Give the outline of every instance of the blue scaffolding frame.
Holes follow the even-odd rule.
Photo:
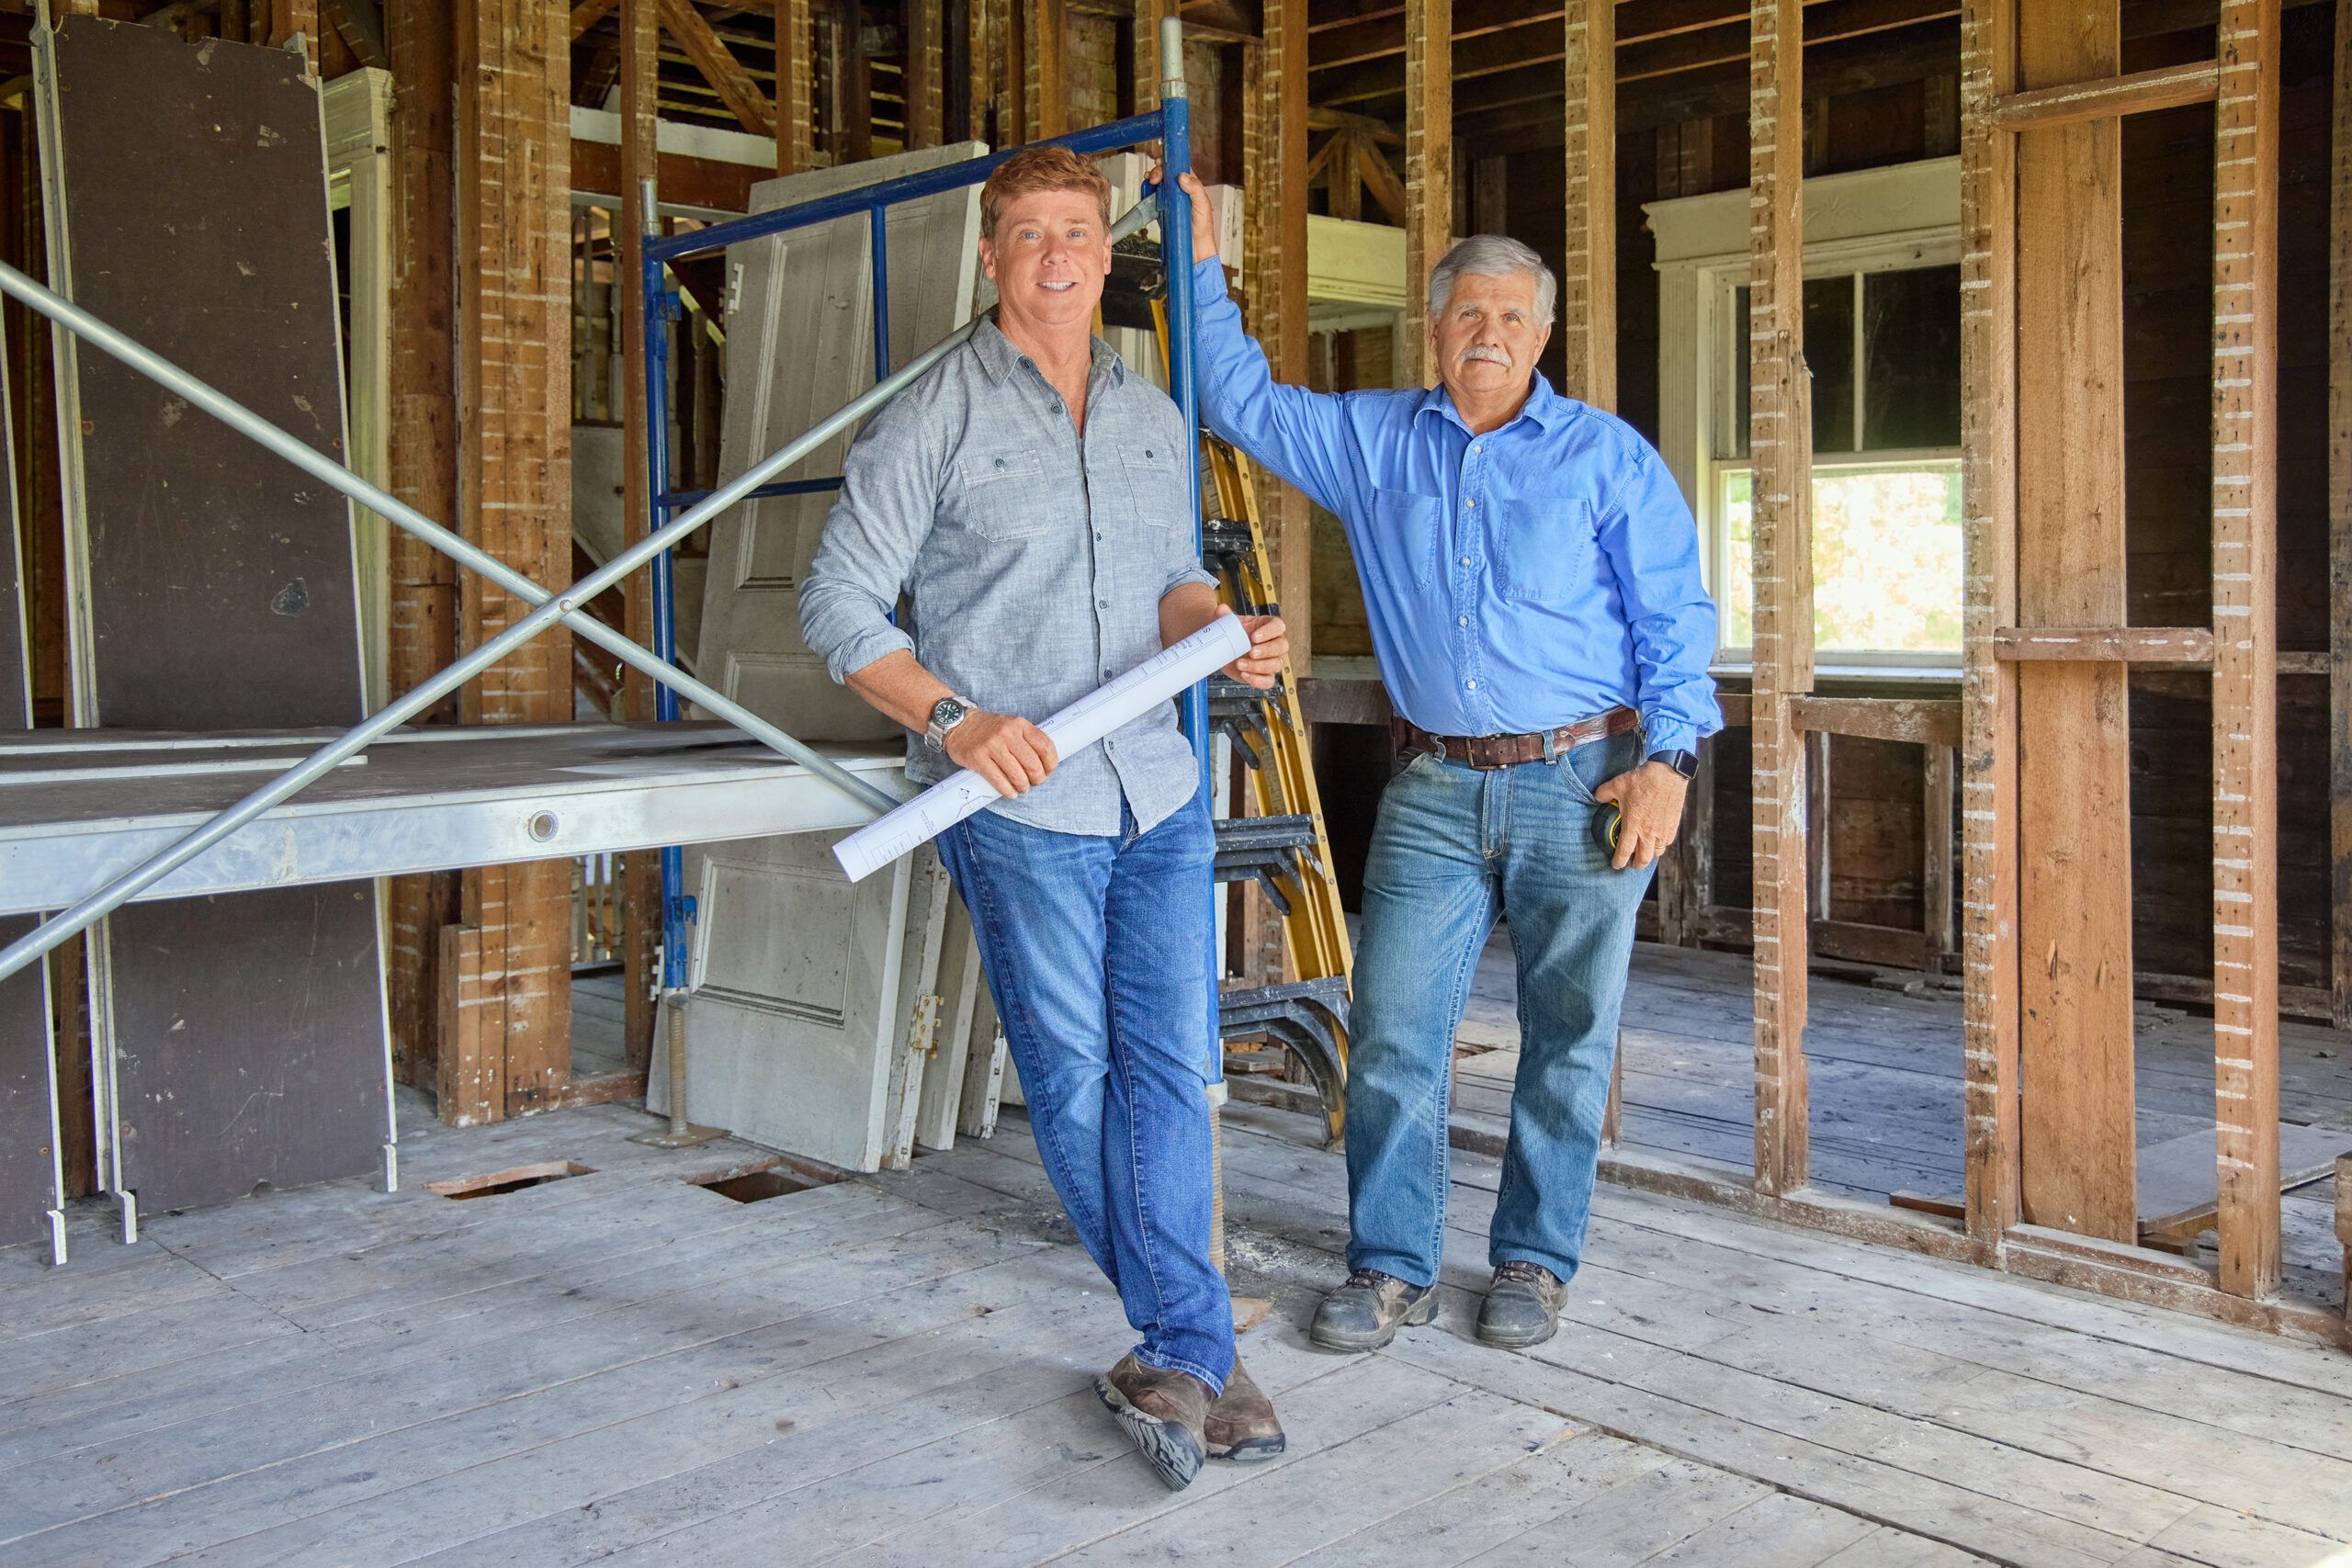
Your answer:
[[[890,206],[981,183],[1021,148],[668,237],[649,231],[642,240],[643,340],[639,347],[646,382],[650,531],[659,535],[674,513],[707,501],[711,491],[672,490],[669,450],[669,323],[684,313],[665,273],[674,260],[861,214],[869,222],[875,378],[877,389],[891,383],[886,211]],[[1090,157],[1158,143],[1164,173],[1155,195],[1168,296],[1170,392],[1190,431],[1199,426],[1193,371],[1191,203],[1177,177],[1189,171],[1189,107],[1182,76],[1181,28],[1172,19],[1164,24],[1161,55],[1170,71],[1158,109],[1031,145],[1060,146]],[[683,847],[670,845],[660,852],[664,991],[680,992],[687,982],[687,930],[694,912],[684,891]],[[675,663],[674,581],[670,550],[652,557],[653,651],[666,663]],[[1182,724],[1194,749],[1203,798],[1210,792],[1211,736],[1205,682],[1184,694]],[[739,500],[814,493],[839,487],[837,477],[772,483],[750,489]],[[677,694],[666,682],[656,688],[657,718],[670,722],[682,716]],[[1197,463],[1184,467],[1198,551],[1201,492]],[[659,225],[650,202],[645,205],[649,231]],[[1212,963],[1210,981],[1214,1009],[1217,965]]]

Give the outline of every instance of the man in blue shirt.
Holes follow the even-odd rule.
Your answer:
[[[1340,518],[1359,568],[1375,655],[1397,716],[1392,730],[1407,762],[1385,791],[1366,867],[1345,1127],[1351,1196],[1350,1278],[1318,1309],[1310,1338],[1329,1350],[1371,1349],[1434,1317],[1447,1187],[1446,1111],[1453,1040],[1476,961],[1498,914],[1509,914],[1518,962],[1522,1050],[1489,1249],[1495,1276],[1477,1325],[1483,1341],[1517,1348],[1549,1338],[1582,1248],[1637,908],[1656,858],[1677,836],[1698,739],[1721,728],[1709,667],[1717,635],[1690,513],[1657,453],[1622,420],[1557,394],[1533,367],[1549,336],[1557,284],[1532,249],[1498,235],[1460,241],[1429,278],[1429,340],[1440,387],[1323,395],[1275,383],[1226,290],[1203,190],[1185,175],[1193,200],[1197,361],[1202,411],[1207,424]],[[1613,807],[1623,814],[1611,850],[1594,829]]]

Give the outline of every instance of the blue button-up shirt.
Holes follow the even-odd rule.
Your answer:
[[[1716,649],[1716,612],[1702,585],[1695,523],[1656,451],[1621,419],[1555,393],[1539,373],[1518,416],[1483,436],[1468,430],[1443,388],[1325,394],[1277,384],[1225,290],[1222,265],[1214,259],[1195,266],[1196,347],[1202,414],[1212,428],[1341,519],[1358,567],[1377,663],[1396,711],[1426,731],[1456,735],[1540,732],[1625,705],[1641,714],[1648,750],[1687,750],[1722,725],[1708,666]]]

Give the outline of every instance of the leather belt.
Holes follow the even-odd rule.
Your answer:
[[[1622,707],[1545,732],[1471,737],[1433,735],[1400,717],[1391,718],[1391,739],[1400,752],[1430,751],[1442,760],[1459,761],[1477,770],[1493,770],[1545,759],[1548,740],[1554,757],[1581,745],[1623,734],[1639,727],[1639,716],[1631,708]]]

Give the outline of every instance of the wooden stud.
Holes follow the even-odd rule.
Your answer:
[[[457,439],[451,261],[455,153],[450,15],[443,0],[390,0],[384,17],[395,85],[389,125],[393,200],[387,453],[389,490],[427,516],[457,526]],[[389,896],[388,996],[396,1064],[402,1082],[431,1085],[440,1022],[442,929],[458,918],[458,886],[456,873],[392,878]],[[388,535],[387,687],[394,696],[412,690],[456,658],[458,621],[456,570],[447,558],[401,530]],[[452,699],[424,716],[429,720],[454,716]]]
[[[567,581],[571,542],[568,13],[541,0],[465,0],[456,18],[458,269],[458,519],[481,547],[542,584]],[[569,869],[560,860],[464,873],[464,924],[481,931],[479,949],[468,956],[503,996],[499,1089],[508,1113],[550,1102],[570,1071]],[[469,723],[566,723],[573,712],[566,640],[541,636],[464,689],[460,708]],[[470,572],[460,586],[463,641],[474,645],[520,618],[526,606]]]
[[[1067,0],[1025,0],[1025,19],[1028,34],[1024,61],[1024,92],[1027,107],[1027,141],[1062,135],[1069,128],[1069,22]]]
[[[829,85],[834,105],[832,159],[835,164],[865,161],[872,157],[872,110],[873,96],[871,61],[866,51],[860,0],[831,0],[832,71]]]
[[[383,22],[375,0],[321,0],[325,19],[332,24],[335,34],[361,66],[388,70],[390,62],[383,34]]]
[[[2280,1277],[2278,942],[2277,551],[2277,327],[2279,0],[2223,0],[2218,23],[2220,90],[2215,105],[2213,446],[2213,959],[2220,1272],[2223,1290],[2257,1299],[2274,1293]]]
[[[1588,404],[1609,411],[1616,407],[1615,6],[1611,0],[1566,0],[1565,176],[1566,246],[1561,281],[1560,330],[1565,354],[1564,391]]]
[[[614,238],[615,284],[621,322],[623,495],[623,536],[633,544],[651,530],[650,479],[647,466],[649,406],[639,346],[645,341],[645,304],[640,280],[645,215],[641,182],[659,178],[657,155],[660,22],[656,0],[621,0],[619,21],[620,204]],[[662,924],[658,851],[628,851],[622,859],[625,1060],[634,1068],[649,1062],[658,1023],[656,949]],[[624,629],[632,639],[650,647],[654,616],[650,571],[640,571],[623,581]],[[635,669],[624,668],[623,713],[633,723],[655,719],[655,683]],[[779,126],[779,151],[790,141]],[[777,22],[780,33],[786,24],[780,10]]]
[[[2039,626],[1999,628],[1994,632],[1994,657],[2004,660],[2162,664],[2206,666],[2211,663],[2214,643],[2212,632],[2206,627]]]
[[[1807,696],[1792,701],[1792,724],[1806,733],[1823,733],[1946,748],[1960,744],[1961,705],[1952,701]]]
[[[1751,8],[1750,191],[1750,444],[1753,462],[1754,646],[1751,707],[1756,1066],[1755,1181],[1764,1193],[1785,1194],[1805,1184],[1808,1161],[1808,1115],[1803,1038],[1807,1005],[1805,754],[1790,700],[1811,690],[1813,624],[1809,519],[1811,444],[1803,366],[1802,35],[1799,0],[1755,0]]]
[[[1406,185],[1408,197],[1405,346],[1407,385],[1431,386],[1437,380],[1429,341],[1426,292],[1429,273],[1450,244],[1453,209],[1453,96],[1451,40],[1453,0],[1406,0]]]
[[[2018,667],[2018,737],[2019,967],[2021,1162],[2025,1221],[2124,1243],[2136,1238],[2127,667],[2119,662],[2030,662]],[[2115,119],[2038,129],[2017,139],[2017,339],[2034,347],[2018,357],[2018,625],[2029,628],[2121,627],[2126,622],[2120,130]],[[2118,70],[2121,36],[2114,0],[2035,0],[2017,10],[2018,64],[2025,85],[2080,83]]]
[[[1175,15],[1175,0],[1134,0],[1132,20],[1128,22],[1132,72],[1127,87],[1135,114],[1148,113],[1159,107],[1162,69],[1159,43],[1160,24],[1164,17]],[[1245,120],[1260,109],[1260,100],[1253,95],[1243,103]],[[1246,193],[1253,197],[1258,194],[1252,186]]]
[[[2092,81],[2067,84],[2011,95],[1994,103],[1988,111],[1995,129],[2010,131],[2044,129],[2212,101],[2216,96],[2218,78],[2215,62],[2170,66]]]
[[[569,25],[571,39],[576,41],[614,10],[616,0],[579,0],[571,9]]]
[[[298,36],[303,39],[310,69],[316,73],[321,53],[319,0],[271,0],[268,44],[274,48],[282,48]]]
[[[998,7],[994,0],[966,0],[967,66],[967,73],[966,137],[972,141],[989,141],[990,138],[990,109],[995,96],[995,80],[989,65],[994,41],[991,38],[992,16]]]
[[[1830,920],[1830,814],[1833,796],[1830,778],[1831,734],[1818,730],[1803,730],[1805,791],[1805,851],[1808,926]]]
[[[777,42],[775,120],[776,172],[781,175],[805,172],[814,167],[815,91],[813,28],[810,0],[776,0],[775,27]]]
[[[1925,947],[1931,967],[1940,968],[1942,960],[1954,950],[1953,899],[1956,759],[1952,746],[1930,744],[1924,748],[1922,907]]]
[[[905,146],[910,150],[941,146],[944,137],[944,0],[903,0],[904,62],[901,80],[906,107]]]
[[[662,24],[747,132],[763,137],[775,134],[775,108],[752,77],[691,0],[660,0]]]
[[[2328,473],[2330,604],[2331,959],[2332,1021],[2337,1028],[2352,1027],[2352,0],[2337,0],[2335,20],[2335,65],[2333,100],[2330,268]]]
[[[1254,52],[1261,62],[1261,102],[1267,107],[1261,151],[1261,253],[1247,257],[1246,294],[1260,318],[1254,329],[1278,380],[1303,385],[1308,378],[1307,220],[1307,86],[1308,0],[1264,0],[1264,45]],[[1292,670],[1302,676],[1312,668],[1312,508],[1303,493],[1261,470],[1259,499],[1272,558],[1277,602],[1284,609],[1292,640]]]

